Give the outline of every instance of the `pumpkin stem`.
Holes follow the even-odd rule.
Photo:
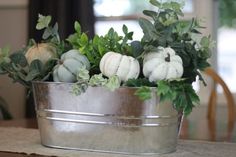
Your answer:
[[[165,59],[166,62],[170,62],[170,55],[171,54],[167,53],[167,57]]]
[[[63,61],[62,60],[58,60],[58,64],[62,65],[63,63]]]

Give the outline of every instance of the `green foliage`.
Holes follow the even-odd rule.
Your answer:
[[[200,30],[204,28],[199,23],[199,21],[193,18],[191,21],[181,21],[178,16],[183,16],[182,9],[183,5],[177,2],[169,1],[162,2],[155,0],[150,0],[150,2],[158,11],[148,10],[144,10],[143,13],[150,18],[146,19],[142,17],[139,21],[140,26],[145,34],[141,41],[132,41],[133,32],[130,32],[126,25],[122,25],[123,35],[122,37],[112,28],[103,36],[95,35],[91,40],[81,29],[79,22],[74,23],[75,33],[69,36],[66,40],[68,43],[60,40],[58,29],[58,24],[51,25],[51,16],[47,16],[39,15],[38,23],[36,29],[44,31],[42,36],[43,42],[53,44],[57,49],[58,57],[70,48],[77,49],[88,58],[91,65],[90,72],[84,66],[76,75],[77,81],[72,87],[72,93],[79,95],[85,92],[89,86],[101,86],[113,91],[121,86],[121,82],[117,76],[113,76],[109,78],[103,77],[99,69],[99,63],[104,54],[110,51],[116,52],[125,55],[131,56],[138,59],[142,69],[142,59],[145,54],[158,49],[158,47],[169,47],[173,48],[183,61],[184,73],[181,79],[151,82],[141,74],[138,79],[130,79],[122,84],[123,86],[134,87],[139,87],[134,94],[144,101],[153,97],[153,90],[159,96],[161,102],[168,101],[172,101],[176,109],[186,115],[190,113],[192,109],[199,101],[199,99],[192,87],[191,83],[194,82],[197,76],[204,82],[200,72],[210,65],[207,61],[211,54],[211,47],[214,45],[209,37],[201,36]],[[14,81],[19,82],[26,87],[31,88],[31,81],[50,81],[53,68],[56,64],[57,60],[53,59],[44,64],[39,60],[35,60],[29,65],[24,55],[28,48],[35,44],[35,40],[30,40],[28,46],[16,53],[9,55],[9,48],[0,49],[0,73],[7,73]]]
[[[80,95],[86,91],[88,87],[88,84],[79,82],[74,84],[73,84],[72,88],[72,92],[71,93],[77,96]]]
[[[152,96],[152,89],[151,88],[146,86],[144,86],[140,87],[140,88],[136,90],[135,95],[139,97],[140,99],[144,101],[145,100],[147,100],[151,98]]]
[[[103,78],[102,74],[96,74],[92,76],[89,81],[89,85],[92,86],[103,86],[107,83],[107,79]]]
[[[124,24],[123,29],[124,36],[119,36],[117,32],[112,28],[103,36],[101,36],[95,35],[93,39],[89,40],[88,36],[84,33],[81,31],[81,27],[79,23],[79,22],[76,21],[74,25],[75,33],[71,35],[67,38],[67,41],[71,44],[74,49],[77,49],[89,59],[91,66],[91,75],[99,73],[99,64],[101,59],[104,54],[110,51],[113,51],[119,53],[128,55],[132,55],[133,52],[137,56],[139,52],[138,52],[134,50],[139,50],[140,52],[140,43],[133,44],[133,46],[131,46],[127,41],[132,40],[133,32],[129,32],[127,27]]]
[[[79,80],[88,81],[90,78],[89,72],[86,68],[86,66],[83,66],[79,71],[77,75],[77,80]]]
[[[28,88],[31,88],[31,82],[34,81],[44,81],[52,79],[50,78],[53,68],[56,64],[57,60],[53,59],[49,60],[43,65],[43,64],[40,60],[36,60],[32,61],[30,65],[28,63],[26,59],[25,54],[29,48],[36,44],[36,42],[32,39],[30,39],[26,47],[18,51],[11,54],[9,54],[9,48],[7,47],[0,49],[0,74],[8,74],[9,77],[13,79],[14,82],[18,82]],[[38,24],[37,22],[36,29],[40,30],[44,30],[43,36],[42,37],[44,42],[50,43],[51,44],[57,48],[57,52],[59,56],[66,50],[67,45],[62,41],[60,39],[58,31],[58,26],[56,23],[53,27],[49,25],[51,21],[51,16],[47,16],[39,15]]]
[[[36,22],[38,22],[36,26],[37,31],[38,30],[41,30],[48,27],[50,22],[51,22],[51,16],[44,16],[40,14],[38,16],[38,21]]]
[[[39,14],[38,22],[36,26],[36,29],[39,30],[44,30],[42,37],[43,41],[49,43],[54,44],[57,49],[58,56],[59,56],[68,49],[68,47],[65,42],[61,40],[59,34],[58,29],[58,25],[56,22],[53,27],[50,25],[51,21],[51,16],[44,16]]]
[[[191,84],[187,84],[183,81],[185,80],[174,80],[170,81],[158,81],[157,86],[158,84],[157,95],[160,96],[160,102],[169,101],[173,102],[174,106],[178,111],[182,112],[186,115],[188,115],[190,113],[191,113],[193,106],[194,108],[196,104],[199,104],[199,98],[192,87],[192,85]]]
[[[90,68],[94,70],[95,67],[95,71],[98,71],[97,66],[98,68],[99,63],[100,53],[94,53],[93,46],[93,44],[97,43],[98,37],[99,36],[95,36],[93,40],[89,40],[88,36],[84,33],[81,31],[81,27],[79,23],[79,22],[76,21],[74,25],[74,28],[76,32],[68,37],[67,40],[71,45],[72,45],[73,49],[77,49],[88,58],[92,67]]]
[[[136,79],[129,79],[129,80],[125,82],[123,86],[134,87],[139,87],[143,86],[156,87],[156,84],[152,82],[149,82],[149,80],[145,78],[140,78]]]
[[[175,50],[177,54],[181,57],[183,61],[184,71],[183,77],[186,78],[186,82],[191,83],[195,81],[197,76],[202,78],[199,71],[204,69],[210,65],[207,60],[210,56],[211,49],[210,48],[211,42],[209,37],[202,37],[201,41],[200,43],[196,42],[192,36],[200,34],[200,30],[198,30],[203,28],[195,18],[190,21],[181,21],[178,17],[183,15],[181,9],[182,5],[178,3],[174,2],[168,2],[162,3],[156,0],[150,0],[151,4],[152,4],[158,8],[158,12],[152,11],[144,11],[143,13],[148,16],[152,18],[152,20],[142,18],[138,21],[144,33],[144,35],[142,39],[142,43],[144,47],[145,52],[147,53],[159,46],[165,47],[169,46]]]
[[[110,91],[114,91],[116,89],[120,87],[120,81],[118,77],[114,75],[108,79],[105,78],[101,75],[103,74],[96,74],[89,78],[88,71],[85,69],[78,72],[80,73],[79,75],[83,77],[76,77],[79,78],[77,83],[74,84],[72,88],[72,93],[76,94],[74,95],[79,95],[85,92],[89,85],[90,86],[101,86],[106,88],[110,90]]]
[[[8,61],[4,61],[0,63],[0,66],[3,72],[8,74],[9,77],[13,79],[14,82],[18,82],[28,88],[31,88],[31,82],[34,81],[44,81],[49,79],[51,73],[53,68],[56,63],[56,60],[49,60],[44,66],[40,60],[36,60],[32,61],[30,65],[28,65],[27,61],[24,54],[25,53],[24,50],[20,50],[8,56],[9,60]]]
[[[110,77],[107,82],[104,86],[110,90],[110,91],[114,91],[116,89],[120,87],[120,82],[119,78],[115,75],[111,77]]]

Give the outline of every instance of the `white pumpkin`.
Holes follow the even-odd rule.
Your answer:
[[[56,48],[50,44],[46,43],[39,43],[41,44],[37,44],[28,49],[28,50],[25,55],[26,58],[29,65],[33,60],[39,59],[37,60],[40,60],[44,65],[49,59],[54,58],[58,58],[57,55]]]
[[[143,67],[143,72],[144,76],[148,78],[150,82],[152,82],[160,80],[166,80],[170,79],[181,78],[183,74],[183,65],[181,57],[175,54],[175,52],[172,48],[168,47],[168,48],[159,47],[158,52],[151,52],[144,56]]]
[[[59,61],[58,65],[55,66],[53,72],[53,78],[54,82],[75,82],[76,80],[76,76],[80,69],[84,67],[85,66],[88,71],[90,67],[90,64],[86,56],[82,55],[78,50],[71,50],[65,53],[61,56],[61,60]]]
[[[100,70],[102,74],[108,77],[110,77],[116,75],[118,76],[121,81],[126,81],[129,79],[135,79],[139,76],[140,70],[140,66],[138,60],[130,56],[122,55],[118,53],[112,52],[107,52],[102,58],[100,62]]]

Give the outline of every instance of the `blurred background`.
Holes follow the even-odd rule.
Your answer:
[[[54,22],[58,21],[60,33],[62,38],[66,38],[69,34],[73,33],[73,24],[76,19],[81,23],[83,31],[87,32],[91,38],[95,33],[101,35],[106,33],[111,26],[118,32],[122,33],[122,25],[126,24],[130,30],[134,31],[134,39],[140,39],[142,36],[142,32],[137,21],[142,16],[142,9],[152,9],[147,0],[0,0],[0,48],[6,45],[10,45],[12,52],[24,46],[29,38],[34,38],[40,42],[41,32],[35,31],[35,27],[39,13],[45,15],[52,15]],[[193,17],[198,17],[204,22],[201,24],[207,28],[202,33],[206,35],[211,35],[216,42],[216,47],[213,52],[212,57],[210,61],[213,67],[225,81],[235,96],[236,92],[236,69],[236,62],[233,60],[236,59],[236,0],[185,0],[184,14],[185,14],[184,20],[189,20]],[[5,76],[0,76],[0,95],[8,105],[8,109],[14,118],[33,117],[34,115],[33,111],[34,109],[32,99],[27,99],[25,90],[21,85],[12,83],[12,81]],[[206,106],[208,99],[212,83],[209,79],[207,88],[196,82],[195,87],[201,98],[201,104]],[[222,89],[219,88],[217,93],[219,98],[218,101],[220,105],[225,105],[225,99],[223,98]],[[175,0],[178,1],[184,1],[184,0]]]

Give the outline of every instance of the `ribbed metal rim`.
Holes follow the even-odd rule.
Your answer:
[[[113,122],[97,121],[81,120],[72,119],[64,118],[49,117],[45,117],[38,115],[38,118],[41,119],[49,120],[54,121],[68,122],[77,123],[85,124],[102,125],[112,126],[125,127],[133,128],[146,127],[166,127],[174,125],[177,125],[178,123],[178,121],[169,123],[145,123],[138,125],[133,124],[129,124],[122,122]]]
[[[38,110],[37,113],[37,117],[43,119],[54,121],[69,122],[86,124],[103,125],[113,126],[128,127],[133,127],[131,128],[138,127],[164,127],[178,124],[178,117],[182,116],[181,114],[172,116],[168,115],[169,116],[143,116],[137,117],[127,116],[129,117],[123,116],[119,116],[112,114],[89,113],[83,112],[64,111],[56,110],[44,109],[46,110]],[[105,118],[110,121],[109,117],[110,118],[121,120],[129,120],[126,122],[116,122],[100,120],[89,120],[75,119],[67,118],[55,117],[47,116],[47,113],[62,114],[73,115],[90,117]],[[147,123],[137,124],[130,122],[131,123],[127,122],[133,120],[138,120],[142,121],[147,120],[157,120],[160,119],[177,119],[175,122],[165,122],[157,123],[159,122],[153,123]],[[41,113],[46,113],[46,115],[41,115]]]
[[[173,115],[142,115],[138,117],[132,116],[125,116],[113,114],[94,113],[84,112],[67,111],[62,110],[48,109],[44,109],[42,110],[37,110],[37,113],[43,112],[50,113],[66,114],[75,115],[85,116],[100,117],[101,117],[121,119],[139,120],[150,119],[166,119],[175,118],[182,115],[179,114]]]

